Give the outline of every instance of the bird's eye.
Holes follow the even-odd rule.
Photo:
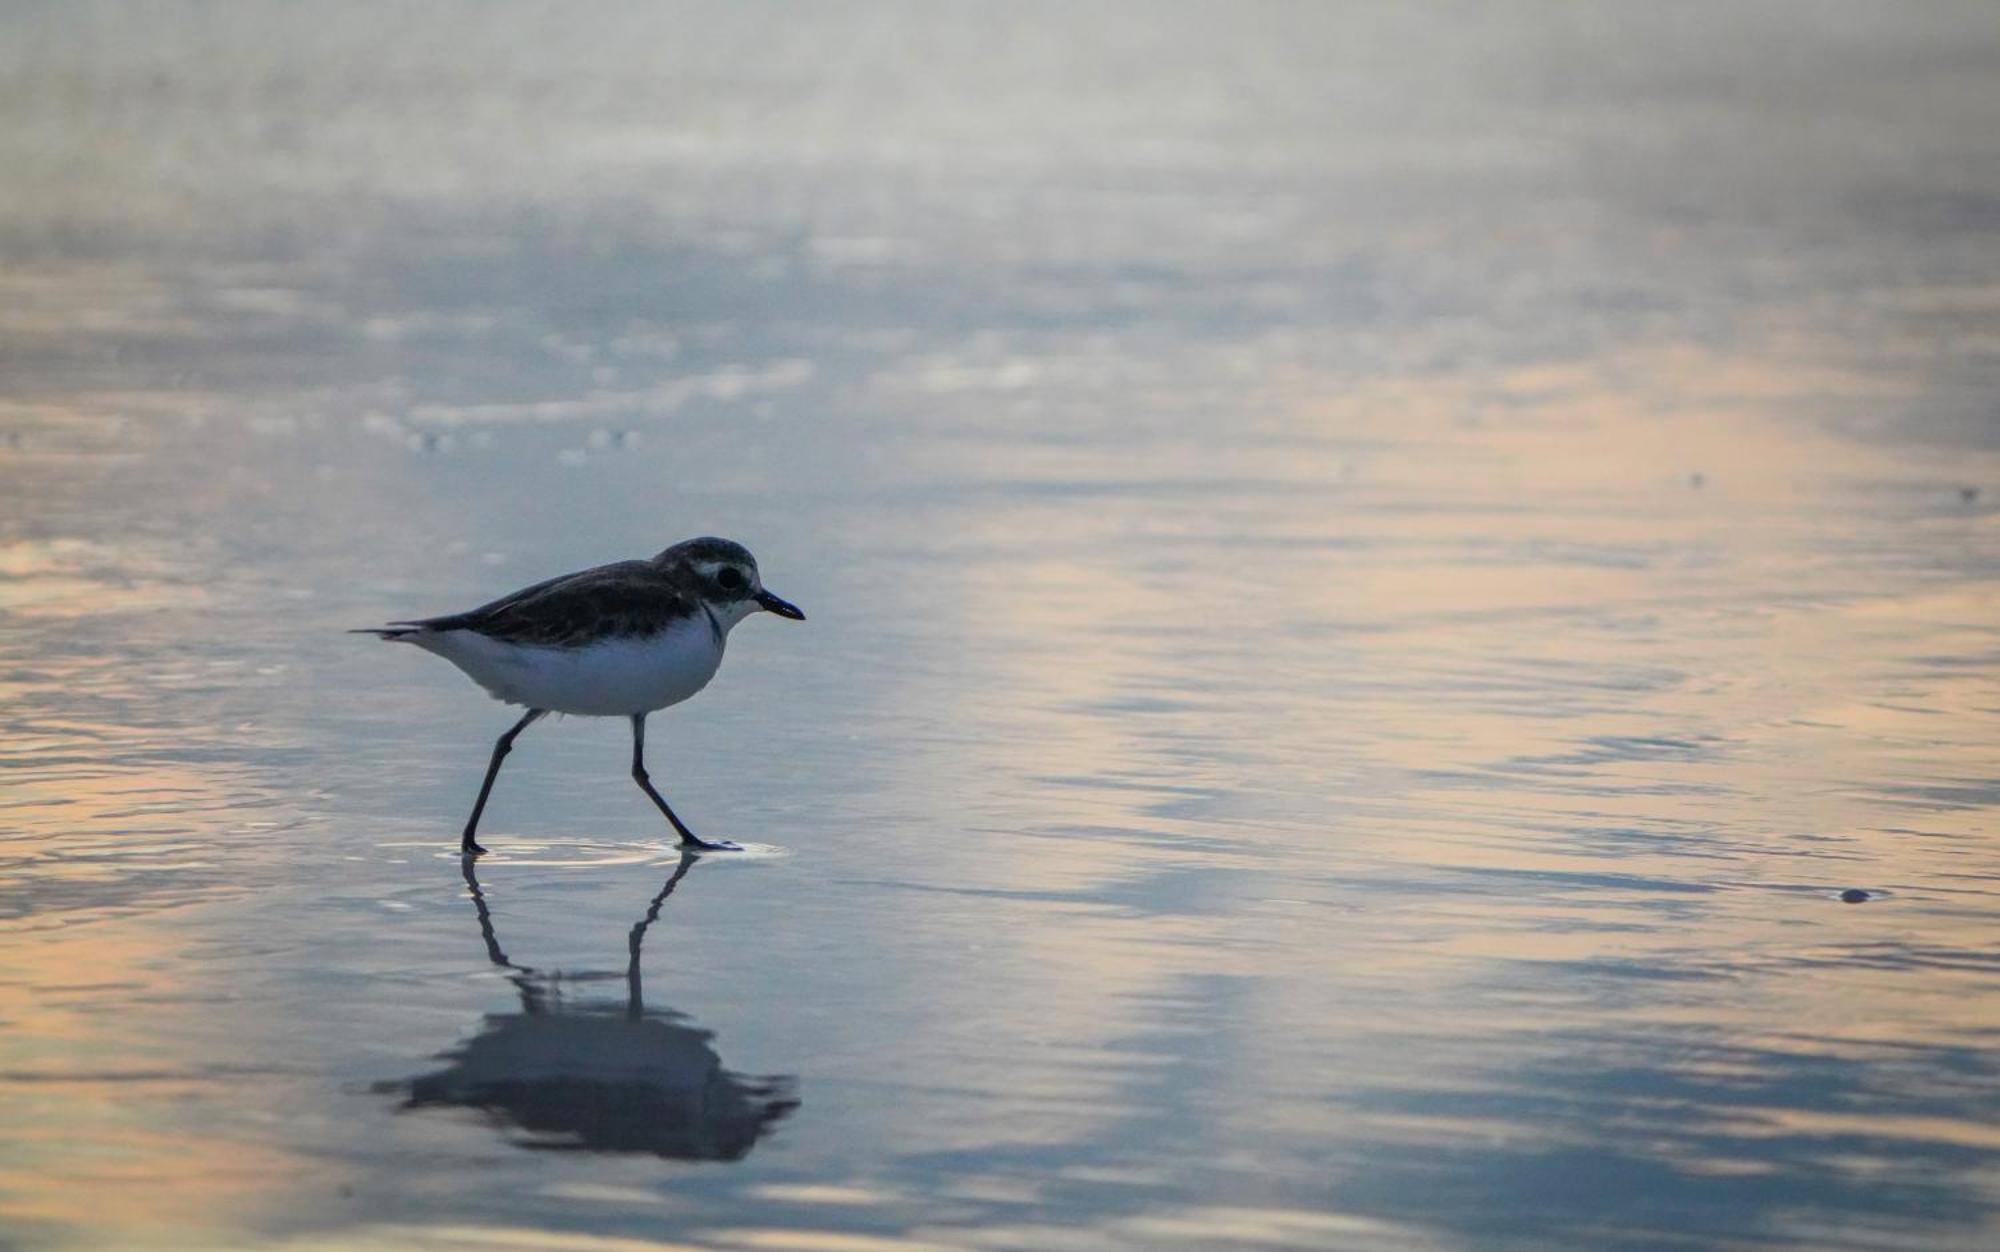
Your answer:
[[[726,590],[735,591],[743,589],[746,584],[746,580],[740,571],[733,567],[724,567],[715,576],[719,586]]]

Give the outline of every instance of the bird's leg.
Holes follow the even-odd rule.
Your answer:
[[[694,834],[676,815],[665,800],[652,785],[643,761],[645,723],[645,714],[636,714],[631,717],[633,729],[633,751],[632,778],[667,818],[679,835],[681,847],[705,850],[741,850],[739,845],[724,841],[716,842],[707,841]]]
[[[486,850],[474,840],[475,831],[503,761],[511,750],[514,739],[531,724],[545,715],[545,709],[530,709],[520,721],[498,738],[474,807],[462,833],[461,854],[482,854]]]

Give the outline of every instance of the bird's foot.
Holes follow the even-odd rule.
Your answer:
[[[475,857],[484,855],[488,850],[473,840],[467,839],[462,842],[461,849],[461,855],[465,857]]]
[[[742,851],[742,845],[729,841],[708,841],[690,833],[684,833],[678,846],[683,849],[697,851]]]

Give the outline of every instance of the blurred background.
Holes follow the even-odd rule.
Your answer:
[[[1990,1247],[2000,1235],[2000,970],[1994,959],[2000,716],[2000,12],[1991,4],[553,4],[12,4],[0,21],[0,1243],[23,1248],[1319,1248]],[[493,739],[513,718],[444,663],[342,630],[469,606],[526,583],[705,532],[741,539],[808,622],[748,621],[711,689],[650,723],[652,774],[698,831],[754,848],[684,866],[626,772],[622,722],[551,719],[522,737],[481,830],[494,854],[462,873],[454,841]]]

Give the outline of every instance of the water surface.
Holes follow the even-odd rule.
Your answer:
[[[515,4],[349,12],[61,6],[12,13],[0,72],[0,433],[0,1241],[25,1248],[720,1247],[1984,1247],[2000,1227],[1994,743],[2000,742],[2000,26],[1989,6],[1157,7],[550,8]],[[652,773],[696,829],[754,850],[684,863],[627,777],[623,723],[553,718],[525,734],[500,781],[470,878],[454,839],[505,711],[437,660],[343,633],[712,531],[745,540],[809,622],[746,622],[712,688],[650,724]]]

